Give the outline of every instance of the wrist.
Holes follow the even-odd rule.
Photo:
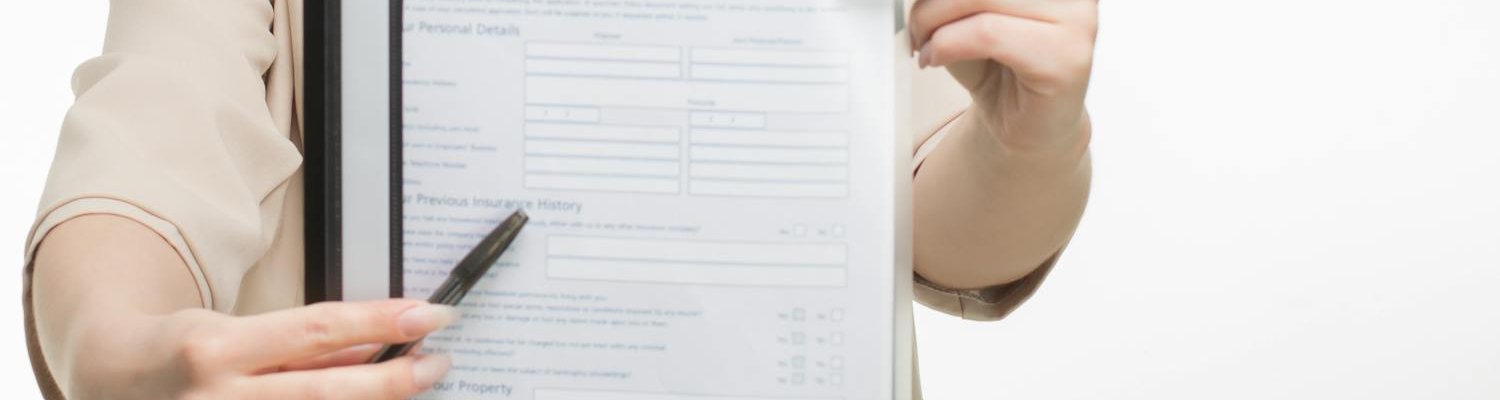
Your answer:
[[[994,120],[982,111],[972,108],[954,123],[955,133],[962,138],[963,145],[972,149],[977,155],[974,160],[984,164],[976,167],[1009,175],[1019,174],[1029,177],[1052,177],[1077,173],[1088,155],[1091,138],[1091,123],[1086,113],[1072,121],[1063,121],[1044,127],[1011,126]]]

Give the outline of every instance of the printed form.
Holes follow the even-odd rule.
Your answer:
[[[406,297],[425,298],[469,248],[513,209],[524,208],[534,217],[519,240],[466,299],[459,324],[426,340],[424,351],[453,354],[455,367],[424,399],[655,400],[894,399],[895,308],[898,276],[897,219],[899,180],[910,178],[895,130],[894,47],[890,45],[897,9],[887,0],[407,0],[404,19],[404,277]]]

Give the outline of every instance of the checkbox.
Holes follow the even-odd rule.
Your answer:
[[[833,345],[841,345],[844,341],[844,337],[842,333],[834,333],[829,336],[829,343]]]

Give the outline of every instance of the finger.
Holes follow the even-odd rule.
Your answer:
[[[310,359],[293,362],[283,366],[265,371],[265,373],[305,370],[328,368],[366,363],[379,351],[386,345],[371,343],[352,347],[321,355]],[[418,342],[410,351],[413,355],[423,348],[423,342]]]
[[[363,364],[332,368],[276,373],[250,377],[236,382],[232,390],[245,398],[299,400],[396,400],[407,399],[431,388],[451,367],[451,359],[445,355],[410,355],[377,364]]]
[[[934,33],[931,40],[921,49],[921,62],[927,66],[945,66],[968,60],[993,60],[1012,69],[1029,88],[1047,91],[1074,86],[1086,80],[1092,64],[1092,40],[1069,29],[1048,23],[996,13],[980,13],[945,25]],[[971,79],[965,82],[972,91],[978,82]]]
[[[372,343],[352,347],[320,355],[312,358],[289,363],[278,368],[278,372],[320,369],[359,364],[367,361],[385,345]]]
[[[258,346],[246,346],[252,353],[243,358],[251,363],[248,370],[284,365],[357,345],[371,343],[400,343],[414,341],[457,320],[459,314],[451,307],[410,300],[390,300],[384,301],[353,303],[329,302],[239,319],[234,322],[237,334],[244,335],[242,343],[254,343]]]
[[[932,34],[945,25],[972,15],[985,12],[1002,13],[1024,18],[1047,22],[1053,21],[1048,11],[1054,8],[1058,0],[1043,1],[1035,0],[917,0],[911,11],[909,27],[912,35],[914,48],[919,48],[927,42]]]

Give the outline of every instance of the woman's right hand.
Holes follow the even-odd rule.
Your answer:
[[[106,332],[87,332],[75,342],[80,353],[90,355],[71,364],[75,384],[69,395],[75,400],[104,399],[312,399],[323,400],[406,399],[427,390],[446,373],[451,361],[445,355],[410,355],[378,364],[364,364],[382,344],[415,341],[457,319],[455,309],[408,299],[359,303],[324,303],[247,317],[235,317],[200,309],[183,310],[159,317],[144,317],[137,326]]]
[[[447,372],[451,360],[443,355],[410,355],[378,364],[364,364],[383,344],[415,341],[454,322],[459,317],[453,308],[409,300],[317,304],[250,316],[234,316],[202,309],[194,283],[178,253],[150,229],[130,219],[108,215],[87,215],[64,223],[53,229],[37,252],[31,294],[37,344],[45,357],[44,393],[53,379],[67,400],[116,400],[209,399],[350,400],[407,399],[429,388]]]

